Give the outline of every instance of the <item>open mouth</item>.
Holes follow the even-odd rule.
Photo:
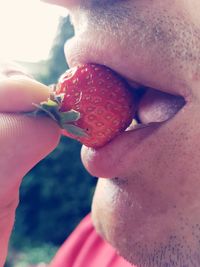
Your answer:
[[[142,161],[144,152],[150,149],[153,157],[156,150],[151,148],[153,143],[156,149],[160,146],[158,140],[169,138],[168,131],[176,129],[176,123],[184,112],[180,112],[188,101],[186,92],[186,87],[181,88],[181,84],[176,84],[163,74],[152,76],[152,69],[154,65],[151,66],[140,64],[139,61],[129,60],[128,56],[126,62],[122,60],[124,56],[112,51],[117,57],[110,57],[109,50],[103,49],[97,52],[91,42],[83,38],[76,38],[71,40],[65,48],[68,63],[70,67],[80,64],[92,63],[104,65],[110,68],[127,81],[136,98],[137,111],[130,126],[125,131],[121,133],[103,147],[96,149],[89,148],[85,146],[82,147],[81,155],[82,161],[86,169],[94,176],[108,178],[119,177],[124,175],[124,170],[131,167],[127,165],[139,160]],[[174,85],[174,88],[169,88]]]
[[[154,123],[162,123],[172,118],[183,108],[186,103],[184,97],[176,95],[169,94],[161,91],[157,89],[150,88],[143,85],[136,83],[138,82],[127,81],[134,92],[135,97],[137,102],[137,111],[135,115],[131,124],[126,130],[127,131],[134,130],[152,125]]]
[[[181,95],[187,95],[184,91],[186,89],[177,90],[177,84],[175,90],[170,90],[171,82],[166,83],[165,79],[159,78],[159,82],[154,76],[147,74],[148,78],[145,78],[145,71],[154,67],[152,66],[146,66],[142,67],[142,77],[140,74],[140,70],[141,66],[137,66],[138,62],[134,61],[132,65],[127,64],[123,61],[122,56],[118,56],[113,59],[107,50],[102,48],[100,51],[96,51],[95,49],[87,39],[75,37],[70,40],[65,47],[65,51],[67,56],[67,60],[70,67],[73,67],[80,64],[94,63],[95,64],[104,65],[114,71],[128,83],[136,98],[137,111],[133,121],[132,126],[128,128],[129,130],[147,126],[153,123],[162,123],[172,118],[186,103],[185,98]],[[138,126],[135,126],[136,122]]]
[[[156,89],[150,88],[134,82],[129,82],[132,90],[137,99],[137,110],[132,122],[126,130],[117,136],[106,145],[104,147],[97,149],[88,148],[83,145],[81,153],[83,163],[87,170],[94,176],[98,177],[111,178],[123,175],[126,158],[127,156],[127,162],[133,158],[128,159],[130,154],[135,155],[134,157],[139,154],[138,158],[142,157],[140,152],[145,153],[145,147],[149,148],[148,140],[152,139],[156,143],[156,138],[160,139],[160,134],[156,134],[156,130],[167,122],[172,120],[180,110],[184,107],[186,103],[185,99],[181,96],[169,94]],[[164,127],[165,132],[169,126]],[[147,142],[144,141],[146,138]]]

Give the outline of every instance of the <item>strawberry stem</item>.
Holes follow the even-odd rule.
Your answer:
[[[48,100],[40,103],[41,104],[37,104],[33,103],[33,104],[36,108],[37,109],[32,112],[26,113],[26,115],[35,117],[38,116],[47,116],[54,120],[60,127],[60,128],[64,129],[69,133],[79,137],[88,137],[88,135],[85,131],[85,130],[73,124],[73,122],[75,122],[79,120],[81,116],[80,117],[80,112],[76,111],[72,109],[68,111],[64,112],[61,112],[60,109],[61,104],[64,97],[64,94],[57,95],[53,94],[52,94]]]

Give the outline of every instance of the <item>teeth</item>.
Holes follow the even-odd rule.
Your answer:
[[[127,131],[133,130],[134,129],[139,125],[136,119],[133,119],[131,123],[126,130]]]
[[[137,119],[133,119],[133,120],[129,126],[126,130],[127,131],[131,131],[143,128],[149,127],[153,125],[158,125],[161,123],[159,122],[152,122],[144,124],[145,123],[139,123],[135,120]]]
[[[129,126],[129,127],[133,127],[137,125],[138,123],[136,119],[134,118]]]

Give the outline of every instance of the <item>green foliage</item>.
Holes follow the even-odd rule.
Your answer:
[[[19,246],[22,236],[26,242],[30,240],[34,243],[51,242],[57,245],[61,244],[74,228],[81,219],[89,212],[92,194],[94,189],[95,179],[90,177],[83,167],[80,160],[80,146],[77,142],[67,138],[62,138],[60,144],[57,149],[41,162],[24,178],[21,190],[21,203],[17,211],[17,218],[13,235],[15,242],[14,243]]]
[[[42,263],[44,263],[48,264],[51,260],[55,254],[58,249],[58,248],[52,245],[48,244],[45,244],[38,247],[27,247],[22,250],[24,251],[16,251],[11,249],[9,253],[7,262],[5,267],[31,267],[36,266],[39,262],[41,267],[43,266]]]
[[[89,175],[83,168],[80,158],[80,144],[68,138],[64,137],[57,148],[50,155],[35,166],[27,175],[23,181],[20,194],[20,204],[17,210],[16,222],[11,241],[11,246],[15,249],[22,250],[26,247],[35,246],[42,246],[46,243],[57,246],[61,244],[85,215],[90,211],[91,200],[96,180]],[[73,29],[70,24],[69,19],[65,18],[61,23],[60,29],[50,56],[49,60],[45,62],[40,62],[36,65],[23,63],[38,80],[46,84],[50,84],[56,81],[61,74],[66,70],[67,66],[64,55],[63,48],[65,41],[73,35]]]

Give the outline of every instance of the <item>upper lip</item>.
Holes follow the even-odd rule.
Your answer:
[[[142,63],[143,59],[135,61],[131,62],[132,64],[131,69],[126,65],[127,55],[125,55],[125,60],[122,55],[117,54],[111,55],[110,50],[114,50],[107,47],[101,46],[95,44],[95,40],[91,38],[92,34],[86,33],[88,34],[82,33],[83,34],[78,34],[66,42],[65,49],[66,58],[70,68],[79,64],[90,63],[95,63],[107,66],[116,72],[121,76],[127,80],[134,88],[137,87],[140,89],[141,87],[154,88],[163,92],[183,96],[186,102],[190,101],[190,92],[188,89],[188,84],[180,83],[182,84],[173,84],[173,90],[171,90],[172,85],[170,80],[170,76],[166,78],[168,82],[164,81],[159,81],[153,78],[154,72],[153,65],[147,66]],[[153,72],[152,78],[148,79],[145,78],[146,71]],[[116,58],[113,60],[114,56]],[[109,45],[112,47],[112,44]],[[164,76],[161,78],[165,78]]]
[[[90,63],[94,63],[107,66],[108,67],[117,73],[122,77],[129,83],[131,87],[137,89],[141,88],[142,83],[135,80],[130,77],[126,76],[126,73],[122,73],[119,68],[118,68],[114,65],[111,66],[110,62],[104,59],[102,59],[102,54],[107,55],[105,54],[109,54],[109,52],[105,50],[105,52],[103,47],[102,46],[101,51],[96,51],[93,44],[91,44],[91,40],[87,40],[83,38],[80,38],[74,37],[72,38],[66,42],[65,47],[65,51],[66,57],[69,67],[73,67],[80,64]]]

